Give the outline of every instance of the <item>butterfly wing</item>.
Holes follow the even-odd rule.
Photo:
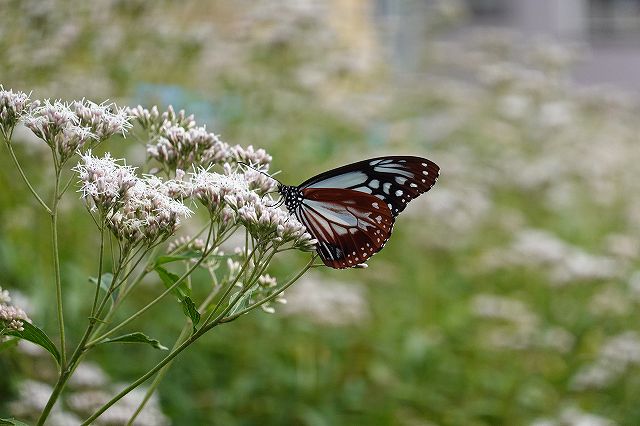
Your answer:
[[[302,183],[298,188],[303,189],[335,188],[348,189],[372,195],[385,202],[391,211],[394,217],[404,210],[409,201],[430,190],[438,179],[439,173],[439,167],[433,162],[425,158],[410,156],[390,156],[386,157],[379,157],[354,163],[324,172]]]
[[[297,219],[306,226],[308,231],[318,240],[317,251],[326,266],[339,269],[352,267],[362,263],[382,249],[391,234],[394,218],[388,206],[378,198],[372,195],[350,189],[320,188],[307,188],[302,190],[303,201],[294,212]]]

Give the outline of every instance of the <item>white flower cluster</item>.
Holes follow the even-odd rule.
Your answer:
[[[268,274],[259,276],[257,283],[258,285],[251,298],[252,303],[256,302],[272,295],[277,289],[277,279]],[[272,302],[283,304],[288,303],[282,292],[270,301],[261,305],[262,310],[271,314],[275,313],[275,309],[273,306]]]
[[[74,101],[70,106],[79,119],[79,124],[90,129],[90,130],[100,142],[118,133],[124,135],[127,130],[132,127],[130,121],[132,117],[128,113],[126,108],[119,108],[114,104],[102,104],[98,105],[90,101],[85,100],[81,101]]]
[[[268,165],[272,162],[272,157],[263,149],[254,149],[252,145],[250,145],[246,148],[244,148],[239,145],[236,145],[230,148],[230,156],[237,162],[241,162],[260,167],[268,168]]]
[[[226,174],[213,173],[204,169],[191,173],[189,180],[183,180],[185,173],[177,169],[177,179],[164,181],[155,176],[137,177],[133,167],[127,166],[114,159],[108,154],[101,158],[93,156],[89,150],[74,169],[78,174],[81,185],[80,191],[90,211],[97,211],[106,221],[109,228],[120,240],[135,244],[142,242],[149,244],[165,239],[174,233],[182,217],[188,217],[192,211],[181,201],[189,197],[196,199],[209,210],[210,216],[228,227],[238,222],[243,225],[258,239],[268,238],[279,245],[291,242],[294,247],[304,250],[312,250],[315,242],[300,223],[283,210],[266,205],[255,191],[250,190],[251,183],[244,174],[232,173],[229,166],[225,168]]]
[[[9,134],[24,114],[28,113],[31,108],[37,106],[37,103],[30,103],[29,95],[21,91],[13,92],[13,90],[5,90],[1,84],[0,87],[0,128],[4,134]]]
[[[276,180],[256,170],[252,169],[247,169],[244,173],[245,178],[249,184],[249,188],[254,191],[260,194],[266,194],[275,190],[278,184]]]
[[[213,164],[224,164],[230,162],[243,162],[266,169],[273,159],[264,149],[255,149],[251,146],[244,148],[238,145],[232,146],[220,140],[219,136],[207,130],[205,126],[197,126],[193,115],[187,115],[183,109],[177,112],[170,106],[166,112],[160,114],[156,105],[149,110],[139,106],[128,111],[143,128],[149,132],[151,141],[147,145],[147,153],[149,157],[159,162],[170,171],[178,169],[187,169],[193,166],[208,167]]]
[[[522,302],[508,297],[491,294],[480,293],[473,297],[470,302],[471,311],[478,318],[497,321],[495,325],[488,329],[483,330],[478,336],[482,345],[492,350],[508,349],[513,350],[524,350],[533,348],[551,350],[561,353],[566,353],[573,349],[575,342],[575,337],[567,330],[558,326],[543,327],[539,317]]]
[[[108,154],[102,158],[94,157],[89,150],[74,169],[78,174],[82,186],[80,190],[90,209],[99,211],[106,220],[107,225],[116,237],[131,244],[142,242],[150,245],[160,240],[164,240],[174,233],[180,222],[180,217],[188,217],[192,212],[184,204],[168,195],[181,185],[171,181],[164,182],[156,177],[137,178],[134,168],[120,164]]]
[[[25,116],[24,121],[25,125],[39,138],[45,141],[59,158],[59,163],[62,164],[69,158],[79,149],[83,147],[91,141],[97,139],[96,135],[91,132],[91,128],[80,124],[80,118],[71,110],[69,105],[60,101],[51,102],[46,99],[41,106],[33,109],[29,115]]]
[[[115,211],[107,220],[107,225],[118,238],[134,243],[142,241],[150,245],[160,240],[164,240],[174,234],[180,222],[180,217],[189,217],[192,211],[180,201],[172,199],[156,187],[149,184],[147,179],[138,179],[135,185],[126,193],[119,210]]]
[[[82,185],[81,190],[83,198],[89,207],[91,211],[99,210],[102,214],[107,214],[119,200],[123,199],[126,192],[136,183],[137,179],[134,168],[132,167],[120,164],[108,153],[102,158],[94,157],[89,149],[85,154],[81,155],[81,160],[74,169],[77,173]]]
[[[17,331],[23,331],[24,321],[31,322],[31,321],[22,309],[14,306],[10,303],[11,299],[7,290],[3,290],[0,286],[0,327],[3,329],[9,329]]]
[[[137,107],[129,109],[128,113],[146,130],[155,135],[160,133],[162,127],[178,126],[188,130],[196,126],[195,119],[193,114],[187,115],[184,109],[176,112],[170,104],[168,109],[161,114],[156,105],[149,110],[139,105]]]
[[[314,249],[316,242],[301,223],[283,210],[265,205],[261,200],[258,202],[249,203],[238,209],[239,220],[253,235],[259,239],[263,239],[268,238],[277,244],[283,244],[291,241],[296,248],[310,251]]]
[[[616,426],[619,424],[611,419],[587,412],[575,406],[567,406],[560,411],[556,418],[541,418],[537,419],[530,424],[530,426]]]
[[[131,126],[131,118],[125,109],[119,108],[114,104],[105,104],[99,105],[87,100],[77,101],[66,103],[59,100],[30,101],[28,94],[6,90],[0,84],[0,128],[5,135],[11,132],[20,119],[39,138],[45,141],[56,154],[58,163],[62,164],[72,156],[79,149],[86,147],[93,141],[102,141],[117,133],[124,134]]]
[[[483,261],[488,269],[512,266],[520,266],[542,268],[550,273],[550,285],[561,286],[583,280],[611,279],[620,275],[622,266],[615,258],[590,254],[577,247],[567,243],[551,233],[543,230],[535,229],[522,229],[516,235],[512,244],[508,248],[491,250],[485,255]]]
[[[216,134],[207,131],[205,127],[194,127],[187,129],[177,125],[163,125],[156,141],[147,145],[147,152],[150,157],[173,170],[177,168],[185,169],[192,165],[219,163],[224,162],[228,156],[228,145],[220,140]]]
[[[640,335],[634,331],[627,331],[610,338],[603,344],[597,357],[593,362],[582,367],[572,378],[570,384],[571,388],[575,390],[598,389],[602,389],[611,385],[631,367],[637,367],[640,363]]]
[[[315,242],[302,224],[283,210],[266,205],[256,193],[250,190],[249,183],[244,174],[218,174],[202,169],[192,174],[192,196],[201,202],[208,210],[212,216],[220,216],[223,221],[237,221],[246,227],[253,236],[259,239],[269,238],[277,244],[292,242],[295,247],[304,250],[310,250],[314,248]]]
[[[191,174],[191,192],[192,196],[203,204],[212,215],[217,215],[221,214],[231,217],[235,217],[235,213],[241,208],[246,205],[259,202],[259,198],[257,194],[249,189],[248,183],[242,174],[222,174],[211,172],[202,168]]]
[[[69,391],[65,398],[65,404],[58,404],[53,408],[51,416],[47,420],[47,425],[56,426],[64,426],[76,424],[80,424],[84,418],[106,403],[112,396],[110,392],[120,390],[122,385],[112,383],[109,377],[94,363],[88,370],[84,363],[79,365],[77,371],[69,382]],[[36,422],[35,416],[43,410],[53,389],[48,385],[38,380],[27,379],[20,382],[17,387],[17,398],[8,405],[11,415]],[[145,388],[138,388],[111,407],[95,424],[102,425],[121,425],[126,423],[135,412],[147,392]],[[169,424],[169,420],[162,412],[158,396],[154,394],[136,419],[135,425],[148,426],[160,426]],[[39,379],[43,379],[47,376],[41,370],[35,373],[40,375]],[[83,376],[79,381],[75,376]]]
[[[203,239],[199,238],[193,238],[187,235],[178,238],[172,241],[167,247],[166,252],[168,253],[193,251],[203,253],[207,248]]]
[[[308,273],[288,291],[287,296],[288,303],[283,309],[287,315],[301,315],[310,320],[323,325],[336,326],[360,324],[367,322],[371,316],[369,300],[366,287],[359,282],[344,282],[331,280],[326,277],[316,273]]]

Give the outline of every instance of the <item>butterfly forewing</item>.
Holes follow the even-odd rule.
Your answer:
[[[431,161],[424,158],[409,156],[390,156],[375,158],[354,163],[331,170],[318,175],[302,183],[298,188],[302,189],[311,188],[336,188],[348,189],[373,195],[386,203],[391,211],[394,217],[404,210],[408,202],[430,189],[435,183],[439,175],[439,167]]]
[[[362,192],[346,189],[318,188],[306,188],[302,190],[303,200],[294,211],[296,217],[318,241],[317,250],[321,258],[326,265],[335,268],[347,268],[361,264],[382,248],[390,236],[394,221],[394,218],[389,208],[383,201],[376,197]]]

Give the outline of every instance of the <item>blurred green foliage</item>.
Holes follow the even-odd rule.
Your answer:
[[[436,161],[442,168],[441,180],[432,191],[414,202],[397,222],[392,240],[365,270],[321,270],[316,287],[331,279],[364,289],[366,315],[333,325],[311,315],[253,314],[219,328],[178,359],[159,388],[162,408],[175,424],[303,424],[313,426],[338,424],[461,425],[531,424],[545,418],[553,425],[573,424],[591,413],[599,424],[640,425],[640,336],[638,332],[640,207],[637,180],[639,122],[636,101],[611,89],[577,88],[567,78],[575,53],[551,43],[518,39],[517,35],[489,32],[458,43],[442,42],[438,33],[429,33],[422,52],[419,76],[390,71],[369,1],[353,2],[364,15],[347,32],[334,22],[347,3],[312,4],[282,1],[92,2],[4,1],[0,28],[1,82],[7,89],[34,90],[34,97],[112,99],[123,105],[170,104],[194,113],[230,143],[254,144],[273,154],[273,168],[284,183],[293,184],[332,166],[380,154],[419,154]],[[30,301],[29,315],[53,333],[55,319],[48,222],[27,195],[5,151],[0,157],[0,285],[22,291]],[[61,231],[66,316],[73,342],[82,330],[92,290],[86,279],[95,268],[98,236],[74,193],[65,197]],[[144,345],[99,348],[92,357],[115,381],[127,382],[141,374],[162,355]],[[169,345],[184,323],[178,306],[162,305],[132,326]],[[17,134],[19,155],[42,194],[50,190],[47,150],[24,134]],[[15,350],[0,357],[0,401],[8,402],[21,378],[37,375]],[[112,142],[106,149],[140,164],[145,144],[132,138]],[[150,282],[126,310],[160,292],[161,282]],[[273,274],[283,279],[302,255],[274,265]]]

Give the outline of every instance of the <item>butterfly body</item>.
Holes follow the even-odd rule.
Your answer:
[[[374,158],[346,165],[320,174],[296,186],[279,185],[278,189],[289,212],[297,218],[318,241],[317,252],[326,265],[338,269],[354,267],[362,263],[382,249],[390,237],[396,216],[405,208],[409,201],[426,192],[434,185],[439,175],[439,166],[425,158],[406,156],[390,156]]]

